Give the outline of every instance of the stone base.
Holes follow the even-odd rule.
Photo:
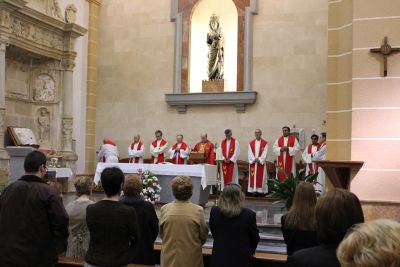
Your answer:
[[[203,80],[202,83],[202,91],[203,93],[218,92],[224,92],[225,86],[226,88],[227,81],[222,79],[217,79],[219,80]]]

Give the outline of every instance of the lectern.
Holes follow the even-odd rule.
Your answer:
[[[353,179],[358,172],[360,170],[364,163],[363,161],[353,161],[347,160],[349,161],[329,160],[323,160],[319,161],[316,161],[317,165],[323,169],[335,188],[341,188],[349,190],[351,179]]]

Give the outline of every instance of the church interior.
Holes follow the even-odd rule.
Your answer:
[[[256,212],[260,238],[253,266],[286,266],[286,246],[282,235],[280,221],[285,204],[272,197],[247,193],[249,169],[248,149],[256,129],[262,129],[262,138],[267,141],[266,174],[272,180],[276,174],[277,157],[273,152],[274,143],[282,134],[282,127],[287,126],[298,140],[300,151],[293,157],[298,170],[307,166],[302,156],[313,136],[326,133],[326,167],[321,166],[327,175],[323,191],[329,191],[341,185],[360,199],[366,221],[387,217],[400,223],[400,165],[397,148],[400,144],[400,14],[400,1],[385,0],[164,0],[0,0],[0,141],[0,173],[0,190],[23,174],[21,159],[34,147],[46,152],[53,169],[67,169],[60,181],[64,205],[75,199],[74,178],[86,176],[95,178],[98,173],[98,153],[104,139],[110,139],[119,149],[119,162],[129,164],[129,149],[135,135],[139,135],[144,147],[143,163],[148,164],[152,156],[150,149],[156,130],[161,130],[169,149],[176,141],[177,135],[182,135],[184,142],[193,148],[203,134],[218,147],[226,129],[231,129],[232,135],[239,143],[240,152],[237,159],[238,181],[246,195],[245,206]],[[202,204],[208,222],[211,207],[218,203],[218,187],[221,183],[218,156],[213,191]],[[203,251],[207,267],[213,244],[210,233]],[[65,258],[56,266],[83,266],[83,261]],[[100,187],[95,187],[92,199],[101,200],[103,195]],[[158,237],[154,244],[159,254],[162,240]],[[156,203],[157,215],[162,204]],[[169,188],[171,180],[161,185]]]

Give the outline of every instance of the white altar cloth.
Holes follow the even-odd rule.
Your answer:
[[[56,172],[56,178],[71,178],[73,175],[73,173],[71,169],[69,168],[48,168],[48,171]]]
[[[143,164],[121,163],[99,163],[98,162],[94,179],[96,185],[100,180],[101,173],[105,168],[110,167],[119,167],[123,173],[128,174],[136,173],[140,170],[146,171],[146,170],[150,171],[156,175],[172,175],[176,176],[183,175],[197,177],[201,177],[201,184],[204,190],[208,185],[216,185],[217,169],[216,165],[203,164],[205,165],[186,165],[164,164]]]

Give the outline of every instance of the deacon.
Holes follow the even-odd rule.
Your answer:
[[[261,138],[263,132],[259,129],[255,129],[255,139],[249,143],[248,152],[249,169],[249,173],[248,192],[253,193],[260,193],[264,194],[267,193],[268,189],[266,182],[267,174],[266,162],[268,151],[268,142]]]
[[[315,134],[314,133],[311,137],[311,141],[312,143],[308,145],[306,149],[304,150],[302,155],[303,161],[307,164],[306,171],[305,175],[314,174],[318,172],[318,168],[316,163],[312,161],[313,155],[313,154],[319,150],[320,149],[320,145],[318,142],[318,136]]]
[[[112,140],[105,138],[103,140],[103,144],[101,147],[99,152],[98,153],[98,161],[101,162],[113,163],[117,163],[119,162],[119,158],[118,149],[116,145]]]
[[[223,190],[224,186],[230,183],[238,183],[238,171],[237,160],[240,152],[239,143],[236,139],[232,138],[232,131],[229,129],[225,129],[225,138],[220,144],[222,152],[222,160],[221,169],[222,167],[221,176],[221,190]]]
[[[130,145],[128,148],[128,154],[130,158],[129,163],[143,163],[144,150],[144,146],[142,142],[140,140],[140,135],[138,134],[134,136],[134,142],[130,144]]]
[[[201,141],[195,145],[195,146],[193,149],[194,152],[197,152],[204,153],[205,157],[205,163],[208,164],[215,165],[215,153],[214,149],[215,147],[213,143],[209,141],[207,137],[207,133],[203,133],[202,135],[201,133]]]
[[[156,140],[153,141],[150,146],[150,152],[152,156],[151,161],[151,163],[156,164],[165,162],[164,161],[164,152],[166,152],[168,143],[162,138],[163,135],[161,130],[157,130],[155,133]]]
[[[191,151],[190,147],[185,143],[183,141],[183,135],[179,133],[176,137],[177,143],[172,146],[169,151],[169,156],[172,161],[173,164],[186,165],[188,160],[188,157]]]
[[[321,134],[320,143],[320,147],[318,151],[314,152],[312,155],[312,159],[313,161],[322,160],[326,160],[327,147],[326,146],[326,133],[324,132],[322,133]],[[325,173],[321,167],[318,167],[318,171],[317,184],[315,185],[315,189],[321,193],[325,192]]]
[[[273,146],[273,151],[277,158],[277,167],[284,171],[289,176],[291,172],[294,176],[296,174],[295,163],[295,154],[299,151],[300,147],[298,141],[296,137],[290,135],[290,129],[287,125],[282,128],[283,135],[276,140]],[[284,174],[277,170],[276,173],[280,180],[283,181],[285,178]]]

